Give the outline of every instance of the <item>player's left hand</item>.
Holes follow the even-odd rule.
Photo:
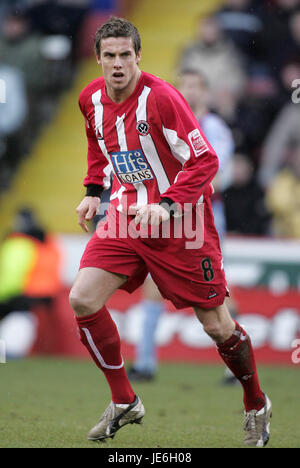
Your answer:
[[[136,225],[140,223],[143,228],[147,227],[147,225],[159,226],[161,223],[170,219],[170,215],[168,211],[159,204],[150,204],[146,205],[138,206],[133,204],[129,209],[129,214],[135,215],[135,223]]]

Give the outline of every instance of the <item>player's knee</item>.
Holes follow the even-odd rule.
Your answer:
[[[203,327],[205,332],[216,342],[222,342],[223,340],[224,333],[221,325],[220,322],[216,321],[209,321],[205,323],[204,322]]]
[[[217,321],[207,321],[209,322],[203,324],[204,331],[217,343],[223,343],[232,336],[233,331],[235,326],[233,321],[232,320],[228,321],[221,321],[215,320]]]
[[[92,300],[86,296],[79,294],[76,290],[72,289],[69,295],[69,302],[76,315],[80,316],[89,315],[95,312]]]

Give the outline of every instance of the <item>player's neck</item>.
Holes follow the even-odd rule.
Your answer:
[[[107,95],[111,100],[117,104],[120,104],[130,97],[133,93],[139,81],[141,74],[141,70],[139,69],[138,68],[136,73],[126,87],[126,88],[118,90],[110,87],[106,84],[106,91]]]

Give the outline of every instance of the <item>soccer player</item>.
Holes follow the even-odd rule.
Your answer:
[[[111,389],[112,400],[99,422],[88,434],[88,440],[103,440],[114,435],[124,424],[141,422],[145,412],[143,404],[132,388],[124,368],[118,331],[105,305],[110,296],[119,288],[132,292],[143,283],[149,271],[163,297],[169,299],[178,308],[192,306],[205,331],[215,341],[219,354],[242,384],[244,391],[245,419],[245,441],[247,445],[264,446],[269,438],[269,424],[271,412],[271,401],[260,389],[251,340],[240,325],[233,321],[224,302],[227,292],[218,235],[213,220],[210,198],[213,191],[211,183],[218,169],[218,158],[203,134],[188,104],[175,88],[156,77],[140,70],[141,42],[137,29],[127,20],[112,17],[100,27],[95,36],[95,47],[98,64],[102,67],[103,76],[94,80],[80,93],[79,104],[85,119],[88,144],[88,172],[84,182],[88,192],[77,209],[79,225],[87,232],[86,221],[91,220],[98,210],[102,190],[109,185],[111,169],[114,173],[111,201],[106,220],[100,224],[85,249],[78,274],[70,293],[70,303],[75,312],[81,339],[97,365],[103,372]],[[192,223],[194,238],[182,226],[183,221]]]

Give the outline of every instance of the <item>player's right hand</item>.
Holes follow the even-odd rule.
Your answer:
[[[98,197],[86,196],[81,202],[76,209],[76,210],[78,217],[78,223],[85,232],[89,232],[89,230],[86,224],[85,225],[85,221],[91,221],[95,215],[96,215],[100,205],[100,198]]]

